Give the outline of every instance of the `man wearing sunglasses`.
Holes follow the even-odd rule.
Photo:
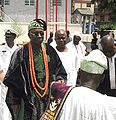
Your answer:
[[[60,59],[54,49],[49,45],[45,43],[44,42],[44,32],[46,29],[46,24],[44,20],[40,19],[36,19],[32,21],[31,21],[28,27],[28,35],[30,39],[30,42],[26,44],[21,48],[18,50],[13,54],[9,68],[7,72],[3,83],[7,86],[9,87],[6,99],[7,106],[8,106],[11,113],[12,117],[13,120],[39,120],[41,116],[45,110],[46,107],[48,102],[49,90],[50,84],[53,80],[54,81],[60,82],[64,84],[66,82],[67,76],[67,75]]]

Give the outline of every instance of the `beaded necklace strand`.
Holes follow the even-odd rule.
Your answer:
[[[45,47],[43,43],[41,45],[42,51],[44,62],[45,67],[46,79],[45,84],[42,88],[38,83],[36,77],[34,66],[34,62],[33,55],[32,46],[30,42],[29,44],[29,59],[30,69],[30,73],[32,85],[37,95],[41,97],[44,97],[48,89],[49,77],[49,76],[48,61]],[[45,92],[42,94],[38,91],[36,87],[37,87],[41,90]]]

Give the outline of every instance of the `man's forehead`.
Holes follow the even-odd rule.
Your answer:
[[[45,30],[38,28],[33,28],[35,29],[31,29],[30,32],[43,32]]]
[[[7,34],[4,36],[9,37],[15,36],[12,34]]]
[[[66,31],[62,29],[58,30],[57,29],[56,34],[66,34]]]
[[[60,30],[60,34],[65,34],[66,32],[64,30]]]
[[[66,38],[66,35],[64,34],[60,34],[55,37],[59,38]]]

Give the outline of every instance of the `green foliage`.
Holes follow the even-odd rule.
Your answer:
[[[116,23],[105,23],[101,25],[100,24],[100,29],[103,30],[116,30]]]
[[[105,10],[108,9],[106,10],[111,10],[115,9],[116,4],[116,0],[99,0],[100,5],[99,3],[98,5],[98,9],[101,11]],[[91,0],[92,4],[93,3],[97,2],[97,0]]]
[[[112,22],[116,22],[116,0],[99,0],[100,3],[99,5],[98,3],[98,9],[100,12],[105,11],[109,11],[110,19]],[[94,3],[98,1],[98,0],[91,0],[92,3]]]
[[[16,21],[15,21],[11,24],[11,28],[17,31],[19,34],[17,37],[18,37],[24,34],[24,32],[22,28],[21,24]]]
[[[109,15],[110,15],[110,19],[112,22],[116,22],[116,7],[113,9],[112,9]]]

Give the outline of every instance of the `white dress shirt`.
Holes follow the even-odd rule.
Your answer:
[[[15,43],[14,45],[11,49],[5,42],[5,44],[0,46],[0,56],[2,60],[2,63],[5,63],[3,64],[2,65],[3,69],[4,67],[4,72],[6,72],[8,68],[10,61],[11,57],[13,53],[18,47]]]
[[[15,45],[11,48],[9,47],[8,46],[5,42],[5,44],[0,46],[0,69],[3,70],[4,74],[5,74],[8,68],[10,61],[11,57],[13,53],[18,47],[19,46]],[[0,120],[11,120],[11,116],[8,108],[5,102],[7,90],[7,86],[6,88],[5,86],[2,82],[2,79],[0,82]]]
[[[116,54],[110,58],[108,58],[109,68],[110,82],[111,87],[110,85],[111,89],[116,89],[116,80],[115,76],[116,78],[115,66],[115,62]]]

